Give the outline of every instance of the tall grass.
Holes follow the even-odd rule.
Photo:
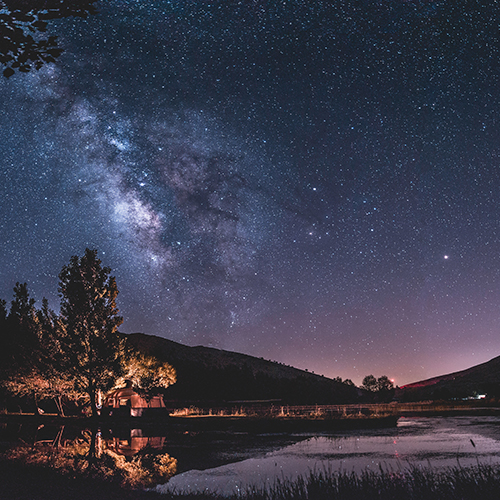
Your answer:
[[[500,500],[500,468],[487,465],[478,465],[471,467],[454,467],[438,471],[431,468],[410,467],[397,472],[388,470],[368,471],[358,474],[354,472],[319,470],[312,471],[307,475],[291,481],[283,479],[278,481],[270,488],[261,488],[253,487],[242,493],[224,498],[232,500]],[[204,494],[184,495],[167,494],[165,498],[178,500],[190,498],[213,500],[222,498],[218,494],[202,493]]]

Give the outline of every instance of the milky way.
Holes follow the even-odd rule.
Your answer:
[[[388,374],[401,384],[471,366],[500,354],[499,191],[500,180],[499,9],[494,2],[404,1],[328,2],[114,0],[100,4],[98,16],[54,22],[50,27],[66,51],[57,62],[38,71],[1,80],[0,246],[2,253],[0,296],[10,301],[15,281],[27,282],[37,302],[45,295],[57,310],[57,274],[73,254],[82,255],[86,247],[97,248],[101,259],[116,274],[124,332],[142,331],[192,345],[201,344],[243,352],[357,382],[366,374]]]

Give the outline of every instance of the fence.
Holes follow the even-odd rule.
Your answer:
[[[465,404],[437,404],[429,402],[421,403],[404,403],[370,404],[322,405],[290,405],[268,404],[231,405],[208,408],[203,408],[192,406],[172,411],[171,416],[223,416],[288,417],[331,418],[345,418],[357,416],[366,416],[413,415],[417,414],[421,415],[448,412],[481,411],[488,411],[494,413],[500,412],[500,408]]]

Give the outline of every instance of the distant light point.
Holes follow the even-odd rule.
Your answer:
[[[444,259],[447,260],[449,259],[449,256],[448,255],[444,255]]]

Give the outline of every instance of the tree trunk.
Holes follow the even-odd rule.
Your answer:
[[[90,402],[91,408],[91,413],[92,417],[96,417],[98,416],[98,412],[96,400],[96,390],[92,385],[89,389]]]
[[[96,443],[97,431],[94,427],[91,430],[91,439],[89,445],[89,449],[87,457],[88,458],[89,466],[92,468],[95,464],[97,456],[96,451]]]

